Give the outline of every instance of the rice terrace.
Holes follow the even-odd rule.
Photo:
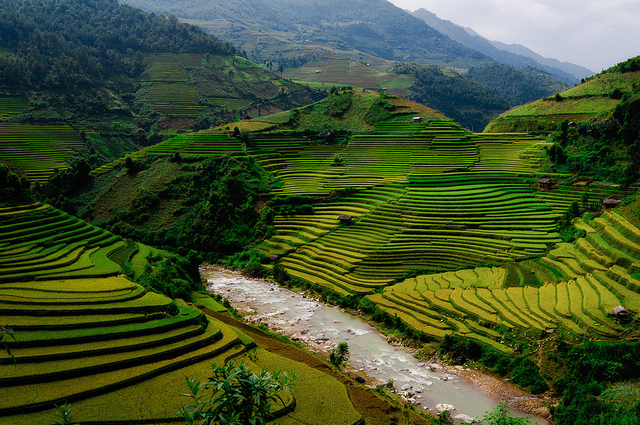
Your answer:
[[[155,0],[0,0],[0,261],[0,421],[3,425],[58,424],[283,424],[377,425],[528,424],[530,419],[511,417],[508,405],[549,424],[636,424],[640,415],[640,199],[640,57],[632,58],[592,76],[568,75],[568,70],[503,54],[504,63],[470,47],[446,22],[419,18],[385,1],[262,1],[254,5],[240,0],[200,1],[187,6]],[[496,408],[475,419],[443,400],[432,411],[420,401],[434,396],[427,379],[420,389],[376,378],[377,372],[349,362],[350,328],[339,342],[297,327],[304,317],[285,322],[285,309],[262,317],[246,302],[208,288],[203,269],[239,274],[296,292],[314,306],[326,305],[365,320],[392,350],[412,353],[421,371],[442,373],[428,379],[467,379],[474,390],[487,392]],[[545,93],[543,98],[523,100],[523,92]]]

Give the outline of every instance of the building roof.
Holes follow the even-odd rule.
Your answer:
[[[614,196],[608,196],[603,202],[604,205],[616,205],[622,202],[618,197]]]
[[[613,308],[613,314],[615,315],[624,316],[628,316],[630,313],[622,306],[620,305]]]

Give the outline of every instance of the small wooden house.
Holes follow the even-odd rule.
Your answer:
[[[605,209],[609,209],[617,207],[622,201],[617,197],[615,196],[609,196],[603,201],[603,205]]]
[[[280,258],[280,256],[275,254],[274,254],[269,257],[270,262],[274,263],[278,261]]]
[[[416,116],[414,117],[413,118],[413,122],[416,123],[421,122],[421,118],[420,116]]]
[[[620,305],[613,308],[613,315],[618,319],[628,319],[630,315],[629,311],[624,308],[624,307]]]
[[[551,179],[547,178],[540,178],[538,181],[538,188],[542,190],[551,190],[553,186],[553,182]]]
[[[252,118],[251,116],[247,114],[247,115],[244,116],[244,120],[251,120]]]
[[[339,218],[340,224],[346,225],[349,225],[353,223],[351,215],[339,215],[338,220]]]

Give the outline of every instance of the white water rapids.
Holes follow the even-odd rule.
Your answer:
[[[393,380],[396,390],[400,393],[408,392],[415,403],[435,413],[435,406],[442,403],[456,406],[451,416],[464,415],[474,418],[481,417],[499,403],[476,386],[455,375],[433,370],[422,361],[418,360],[407,351],[393,346],[364,320],[299,294],[264,281],[245,278],[229,271],[214,269],[203,269],[200,274],[207,280],[210,291],[223,295],[234,307],[255,312],[256,317],[269,318],[281,328],[292,327],[288,334],[295,330],[294,339],[299,339],[314,348],[329,350],[340,342],[347,342],[350,352],[349,361],[353,367],[382,382]],[[536,423],[547,424],[544,419],[532,418]],[[517,412],[513,412],[514,416],[525,416]]]

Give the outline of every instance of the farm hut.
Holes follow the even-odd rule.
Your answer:
[[[617,197],[615,196],[609,196],[603,201],[603,205],[605,209],[609,209],[617,207],[622,201]]]
[[[627,310],[622,306],[620,305],[613,308],[613,315],[618,319],[625,319],[629,318],[630,314],[628,310]]]
[[[353,223],[351,215],[346,215],[342,214],[344,215],[339,215],[338,220],[339,218],[340,224],[349,225]]]
[[[551,179],[547,178],[540,178],[538,181],[538,188],[542,190],[549,190],[551,189],[553,185],[553,181]]]
[[[421,121],[421,117],[420,116],[416,116],[414,117],[413,118],[413,122],[416,123]]]
[[[251,116],[247,114],[247,115],[244,116],[244,120],[251,120],[252,118]]]
[[[270,262],[274,263],[278,261],[280,258],[280,256],[275,254],[274,254],[269,257]]]

